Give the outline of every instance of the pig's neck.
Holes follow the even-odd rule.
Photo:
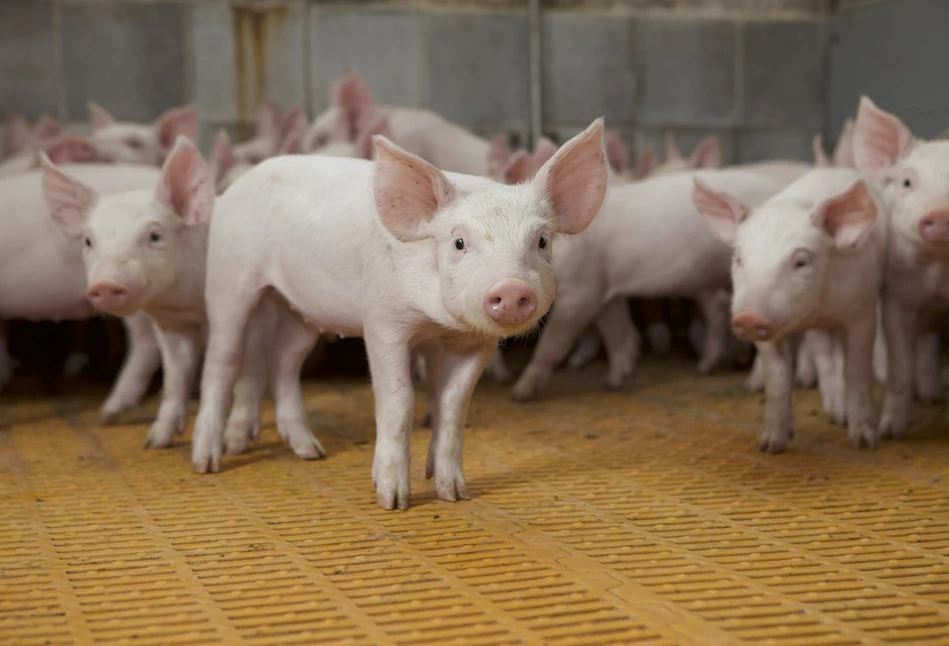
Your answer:
[[[383,113],[388,114],[391,139],[398,145],[422,157],[440,169],[446,171],[481,176],[487,174],[487,155],[490,147],[490,143],[459,126],[444,119],[435,113],[425,110],[402,108],[379,108]]]
[[[159,327],[167,329],[203,324],[206,320],[205,299],[204,295],[205,285],[208,226],[189,228],[180,238],[181,246],[180,263],[172,279],[164,289],[154,295],[151,301],[143,310],[156,321]]]

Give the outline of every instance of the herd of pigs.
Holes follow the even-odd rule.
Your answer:
[[[542,138],[532,151],[510,150],[503,136],[489,142],[426,110],[375,105],[370,88],[354,71],[335,82],[330,107],[310,122],[300,108],[284,114],[269,102],[260,111],[256,138],[234,146],[221,131],[208,161],[196,149],[197,116],[193,108],[173,108],[151,124],[122,123],[90,103],[91,136],[69,134],[54,120],[11,118],[5,127],[0,186],[4,223],[0,246],[0,319],[81,320],[103,313],[123,318],[130,343],[129,355],[100,415],[105,424],[139,403],[159,364],[163,369],[163,397],[145,447],[168,447],[186,428],[188,396],[203,356],[200,405],[193,432],[192,467],[198,473],[219,471],[223,456],[244,453],[259,435],[261,397],[270,389],[279,436],[303,459],[323,457],[326,451],[308,427],[300,386],[300,368],[319,337],[363,337],[371,371],[377,434],[372,476],[379,504],[388,509],[408,507],[414,379],[424,380],[432,435],[425,469],[439,499],[468,498],[462,467],[462,431],[473,390],[485,369],[500,381],[509,378],[499,341],[530,333],[550,311],[530,361],[513,387],[514,400],[536,399],[561,360],[579,367],[605,349],[609,387],[617,388],[633,370],[644,342],[631,319],[628,298],[694,300],[705,324],[694,328],[703,374],[733,352],[757,348],[747,387],[767,392],[760,449],[780,453],[793,437],[791,384],[819,388],[824,409],[859,449],[907,432],[914,398],[940,399],[939,330],[949,291],[949,141],[916,139],[902,121],[863,98],[829,158],[816,137],[814,163],[775,160],[721,168],[721,142],[707,138],[685,159],[670,139],[664,164],[650,147],[633,163],[621,137],[598,120],[561,146]],[[661,319],[654,318],[646,334],[656,349],[669,341]],[[4,345],[0,350],[0,387],[14,371]],[[882,415],[874,405],[874,381],[886,384]]]

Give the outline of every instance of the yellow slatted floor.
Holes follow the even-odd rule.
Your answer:
[[[429,432],[419,429],[413,437],[413,509],[403,513],[377,509],[370,485],[373,426],[370,388],[365,380],[309,382],[305,390],[313,424],[331,456],[320,462],[301,462],[279,443],[268,416],[261,447],[243,457],[226,460],[226,471],[216,476],[191,475],[187,440],[170,451],[144,452],[145,424],[100,429],[95,423],[99,391],[42,399],[0,397],[0,644],[651,644],[773,644],[777,646],[836,644],[949,644],[949,437],[942,407],[920,408],[915,437],[872,453],[853,451],[842,430],[823,421],[816,392],[796,392],[797,438],[789,454],[767,457],[756,450],[762,398],[744,393],[740,372],[696,378],[692,363],[652,360],[621,394],[601,391],[602,364],[580,373],[558,372],[548,399],[528,406],[509,403],[507,389],[485,382],[475,396],[466,441],[466,471],[473,501],[455,504],[434,501],[422,471]]]

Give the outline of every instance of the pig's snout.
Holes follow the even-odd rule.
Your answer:
[[[129,299],[130,292],[128,288],[115,282],[109,281],[99,281],[89,286],[86,294],[88,299],[96,309],[107,312],[119,309],[126,305]]]
[[[750,342],[759,341],[765,341],[771,336],[773,331],[770,323],[761,317],[752,314],[744,313],[739,313],[732,318],[732,328],[735,334],[739,339]]]
[[[941,209],[929,213],[921,220],[919,225],[920,233],[923,239],[932,242],[949,242],[949,209]]]
[[[511,327],[522,325],[532,317],[537,308],[536,297],[532,289],[523,281],[516,279],[508,278],[500,281],[490,289],[483,301],[483,309],[487,316],[502,326]]]

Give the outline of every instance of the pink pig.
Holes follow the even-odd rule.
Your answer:
[[[151,124],[145,124],[116,121],[107,111],[91,101],[88,106],[90,122],[93,131],[92,140],[100,160],[121,163],[160,166],[179,136],[185,136],[193,141],[197,140],[198,123],[196,110],[192,107],[172,108],[161,115]]]

